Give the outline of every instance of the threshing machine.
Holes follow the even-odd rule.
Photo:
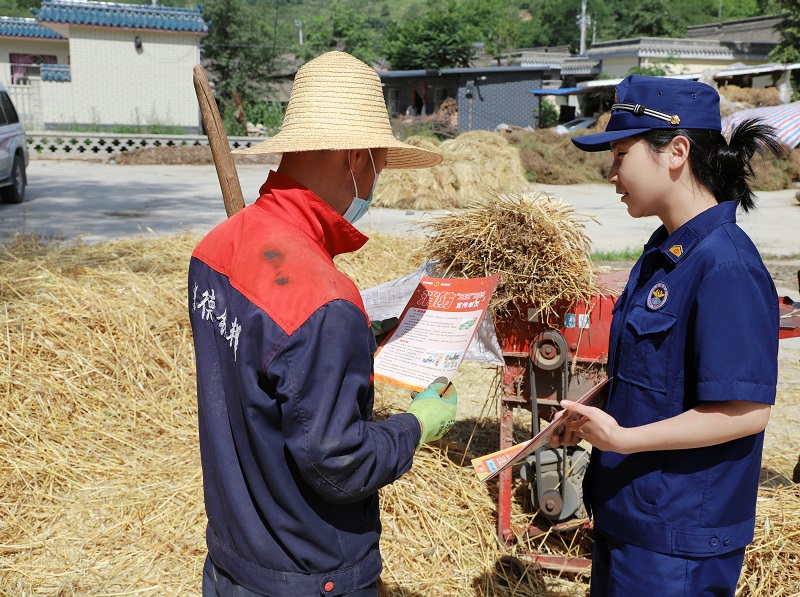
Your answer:
[[[512,446],[515,408],[531,410],[531,438],[540,431],[540,419],[549,420],[560,409],[559,400],[578,397],[607,376],[608,345],[613,308],[627,281],[630,271],[622,270],[599,276],[598,281],[603,291],[585,304],[561,304],[554,307],[555,315],[544,316],[531,305],[518,305],[512,316],[497,319],[495,324],[505,363],[502,371],[500,411],[500,450]],[[512,468],[502,471],[498,478],[498,540],[503,544],[511,543],[518,533],[532,537],[541,535],[550,530],[557,532],[590,525],[582,502],[582,481],[589,457],[581,446],[552,448],[545,446],[528,457],[519,469],[522,479],[527,482],[533,511],[537,514],[527,528],[514,531],[511,527]],[[584,558],[559,556],[538,552],[519,555],[519,559],[542,568],[578,573],[588,572],[591,562]],[[780,338],[800,337],[800,303],[783,296],[779,301],[781,316]]]

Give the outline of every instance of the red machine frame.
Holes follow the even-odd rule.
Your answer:
[[[559,305],[553,310],[558,314],[544,318],[530,305],[519,306],[514,317],[499,318],[495,325],[505,362],[502,370],[500,412],[500,450],[513,445],[514,408],[533,408],[532,391],[536,392],[535,401],[537,413],[545,419],[558,408],[558,396],[577,397],[590,387],[607,376],[608,345],[613,308],[629,277],[629,270],[623,270],[599,276],[598,282],[606,293],[593,297],[587,304]],[[532,362],[544,362],[561,357],[558,353],[565,345],[549,341],[547,333],[555,331],[566,341],[567,361],[572,371],[580,370],[580,374],[565,380],[561,387],[531,383]],[[501,544],[510,544],[516,536],[511,526],[512,469],[505,469],[498,477],[498,511],[497,536]],[[590,570],[591,561],[585,558],[567,557],[535,552],[519,555],[521,559],[542,568],[584,574]],[[779,338],[800,337],[800,303],[783,296],[778,300],[781,314]],[[529,536],[541,535],[548,529],[532,524],[522,531]],[[576,528],[576,523],[550,526],[556,531]],[[588,526],[588,521],[578,521],[578,526]]]

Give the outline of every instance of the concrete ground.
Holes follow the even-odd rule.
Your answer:
[[[0,241],[21,232],[68,240],[80,237],[87,243],[140,234],[170,235],[184,230],[204,232],[226,218],[214,166],[127,166],[76,161],[31,160],[28,169],[28,188],[25,202],[18,205],[0,205]],[[611,185],[599,184],[558,186],[534,184],[532,188],[544,191],[575,206],[577,212],[593,214],[597,221],[587,221],[586,229],[594,244],[594,251],[618,251],[641,248],[659,222],[654,218],[632,219]],[[800,205],[795,199],[795,190],[758,193],[758,211],[740,218],[740,222],[765,256],[800,256]],[[373,208],[358,225],[362,230],[398,234],[422,234],[419,223],[444,212],[426,212]],[[268,166],[240,165],[238,170],[246,204],[255,201],[260,186],[266,178]]]

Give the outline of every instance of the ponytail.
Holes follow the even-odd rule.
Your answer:
[[[725,201],[734,201],[746,212],[755,206],[755,196],[749,185],[754,175],[751,160],[757,151],[764,156],[781,157],[784,152],[783,146],[777,139],[775,129],[762,123],[760,119],[749,119],[742,122],[734,128],[727,142],[719,131],[699,129],[655,129],[641,135],[646,144],[654,151],[660,151],[676,136],[683,136],[690,140],[689,162],[692,173],[697,181],[714,195],[718,203]]]

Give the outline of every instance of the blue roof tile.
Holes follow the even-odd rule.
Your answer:
[[[47,39],[66,40],[66,38],[42,25],[38,24],[35,19],[31,18],[7,17],[3,15],[0,19],[0,37],[17,37]]]
[[[59,82],[71,82],[71,72],[70,65],[48,64],[42,64],[40,74],[42,81]]]
[[[80,25],[100,26],[120,28],[158,30],[182,32],[207,33],[209,23],[202,19],[202,5],[197,8],[184,8],[104,2],[97,2],[89,0],[44,0],[40,9],[32,9],[38,23],[58,23]]]

